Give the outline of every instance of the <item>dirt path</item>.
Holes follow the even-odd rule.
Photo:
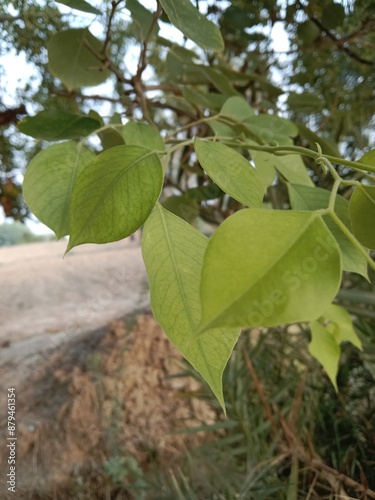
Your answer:
[[[107,325],[111,320],[121,317],[134,310],[144,307],[148,301],[147,281],[139,241],[125,240],[107,245],[85,245],[75,248],[63,259],[66,242],[35,243],[13,247],[0,247],[0,373],[8,379],[14,376],[16,367],[19,376],[24,376],[28,366],[37,362],[43,352],[55,350],[58,345],[81,332]]]

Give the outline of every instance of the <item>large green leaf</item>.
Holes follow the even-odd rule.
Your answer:
[[[198,45],[204,49],[216,51],[222,51],[224,48],[224,43],[219,29],[193,6],[190,0],[159,0],[171,23],[183,33],[186,37],[191,39]]]
[[[95,154],[87,148],[79,146],[74,142],[70,141],[53,145],[37,154],[32,160],[27,168],[23,184],[23,194],[27,203],[35,215],[45,224],[55,232],[57,239],[69,234],[69,220],[72,191],[78,176],[82,170],[96,158]]]
[[[87,116],[77,115],[58,109],[44,110],[33,117],[27,117],[18,123],[18,129],[23,133],[31,136],[35,138],[51,141],[66,139],[73,139],[86,136],[93,132],[100,127],[100,122],[93,118]]]
[[[341,250],[343,261],[343,270],[357,273],[368,279],[368,266],[366,258],[363,254],[341,230],[328,215],[322,218],[334,236]],[[323,189],[309,186],[288,184],[289,197],[292,208],[296,210],[317,210],[328,207],[330,196],[330,192]],[[350,231],[351,225],[349,213],[349,202],[341,196],[337,196],[335,202],[335,213]]]
[[[134,145],[139,146],[153,150],[158,151],[165,151],[165,146],[164,141],[158,132],[148,124],[129,121],[123,128],[123,134],[125,141],[126,145]]]
[[[353,232],[360,243],[369,248],[375,249],[375,186],[358,186],[354,191],[350,199],[349,208]]]
[[[196,138],[194,142],[194,147],[199,161],[201,165],[215,183],[224,191],[235,199],[247,206],[256,207],[261,206],[264,194],[264,189],[256,171],[250,163],[241,155],[234,150],[218,142],[204,141]]]
[[[106,80],[111,75],[108,70],[101,68],[102,64],[100,60],[93,54],[92,49],[99,54],[102,48],[101,42],[92,35],[88,29],[69,29],[60,32],[51,37],[47,45],[50,71],[56,77],[60,79],[68,90],[73,90],[81,87],[98,85]]]
[[[325,370],[336,390],[338,391],[336,379],[338,370],[340,354],[340,347],[333,334],[326,328],[317,321],[313,321],[310,323],[311,337],[311,341],[309,345],[309,350],[312,356],[316,358]]]
[[[136,146],[118,146],[105,151],[97,157],[95,161],[83,170],[76,183],[72,194],[70,228],[70,238],[67,252],[75,246],[85,243],[105,243],[122,239],[131,234],[143,224],[149,215],[160,194],[163,180],[162,167],[158,156],[155,152]]]
[[[222,387],[222,374],[239,334],[238,329],[215,329],[202,333],[197,333],[201,312],[199,298],[199,278],[208,239],[197,230],[179,218],[158,205],[145,224],[142,240],[142,250],[150,284],[151,306],[155,317],[164,330],[168,337],[190,363],[198,370],[209,385],[223,407],[224,403]]]
[[[245,327],[266,326],[312,320],[318,318],[328,306],[338,291],[341,278],[341,256],[337,243],[320,217],[311,212],[276,210],[244,209],[227,218],[210,239],[205,256],[201,282],[202,318],[201,329],[223,326],[238,326]]]
[[[73,9],[88,13],[96,14],[100,15],[101,11],[97,9],[88,3],[84,0],[56,0],[57,2],[67,6]]]

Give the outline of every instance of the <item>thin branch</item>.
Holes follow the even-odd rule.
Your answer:
[[[105,96],[97,95],[86,95],[79,92],[73,91],[68,91],[57,89],[53,89],[49,92],[53,95],[58,95],[66,97],[74,97],[82,99],[88,99],[106,101],[110,102],[115,103],[123,104],[125,102],[120,98],[113,98]]]
[[[157,3],[157,8],[153,15],[153,18],[150,26],[142,45],[141,53],[140,54],[137,68],[137,72],[135,76],[138,79],[140,79],[143,72],[147,66],[147,56],[146,58],[147,52],[148,44],[151,38],[153,32],[156,26],[158,20],[161,15],[162,11],[162,7],[159,1]]]
[[[117,8],[119,5],[123,0],[116,0],[118,1],[113,0],[111,3],[111,11],[109,15],[108,23],[107,27],[105,40],[103,45],[102,52],[103,55],[107,56],[107,52],[111,38],[111,31],[113,19]]]
[[[375,64],[375,62],[361,57],[361,56],[352,50],[347,44],[348,40],[344,37],[342,39],[337,37],[327,28],[323,24],[320,20],[313,16],[309,16],[309,19],[332,41],[338,50],[343,52],[353,59],[362,64],[371,65],[371,66]],[[304,8],[302,7],[305,13],[306,13]]]

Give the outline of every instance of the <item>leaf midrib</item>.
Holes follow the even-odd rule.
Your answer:
[[[141,161],[154,154],[158,160],[158,155],[153,150],[145,154],[128,165],[121,170],[121,171],[109,185],[106,189],[103,194],[90,212],[90,214],[86,217],[86,221],[82,225],[81,229],[77,235],[74,239],[72,237],[72,243],[79,240],[83,232],[89,227],[94,216],[97,212],[109,193],[114,187],[117,183],[120,178],[127,172]],[[118,146],[122,148],[124,146]]]
[[[318,216],[312,212],[311,221],[308,225],[301,224],[301,229],[293,240],[293,242],[286,246],[281,255],[279,252],[279,257],[265,273],[257,279],[257,283],[260,281],[276,267],[285,256],[290,249],[301,237],[308,229],[314,221]],[[221,310],[220,314],[218,314],[208,322],[201,327],[200,330],[204,330],[212,327],[207,326],[213,323],[227,312],[232,308],[234,304],[238,303],[249,291],[256,285],[252,284],[234,299],[226,308]]]

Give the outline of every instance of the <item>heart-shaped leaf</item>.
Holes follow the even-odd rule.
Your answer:
[[[81,87],[98,85],[106,80],[110,74],[108,70],[101,68],[102,64],[101,60],[92,52],[94,51],[99,54],[102,48],[101,42],[92,35],[88,29],[69,29],[60,32],[51,37],[47,45],[49,61],[49,66],[51,73],[62,81],[66,88],[70,91]]]
[[[171,23],[183,33],[188,38],[189,38],[202,48],[221,52],[224,48],[224,43],[219,29],[210,21],[188,0],[159,0]]]
[[[67,252],[75,246],[85,243],[105,243],[122,239],[136,231],[146,220],[160,195],[163,179],[162,167],[158,156],[155,152],[136,146],[117,146],[103,152],[89,165],[83,171],[75,184],[72,196],[70,226],[70,238]]]
[[[312,212],[273,210],[246,209],[238,212],[225,220],[209,241],[203,264],[201,287],[202,313],[201,330],[221,326],[236,326],[243,327],[268,326],[317,319],[323,313],[337,293],[341,279],[341,256],[338,245],[321,218]]]
[[[250,163],[241,155],[233,149],[218,142],[204,141],[196,138],[194,142],[194,147],[199,161],[201,165],[215,183],[224,191],[235,199],[247,206],[256,207],[260,207],[262,203],[264,192],[263,185],[256,171]]]
[[[207,244],[207,238],[183,220],[158,205],[147,221],[144,228],[142,240],[142,250],[150,284],[151,306],[155,317],[162,327],[170,340],[181,352],[188,361],[198,370],[209,385],[224,409],[224,403],[222,385],[222,375],[226,364],[239,335],[238,329],[213,329],[206,332],[197,334],[197,329],[201,314],[199,295],[199,279],[203,262],[203,258]]]
[[[83,137],[90,134],[100,127],[100,122],[97,120],[88,116],[78,115],[57,109],[44,110],[33,117],[27,117],[18,123],[18,129],[23,133],[38,139],[53,141],[65,139],[73,139]]]
[[[70,141],[53,145],[38,153],[32,160],[27,168],[23,184],[23,195],[32,212],[45,224],[55,232],[58,239],[70,233],[70,206],[73,187],[81,171],[96,158],[95,154],[89,149],[78,145],[74,142]]]

